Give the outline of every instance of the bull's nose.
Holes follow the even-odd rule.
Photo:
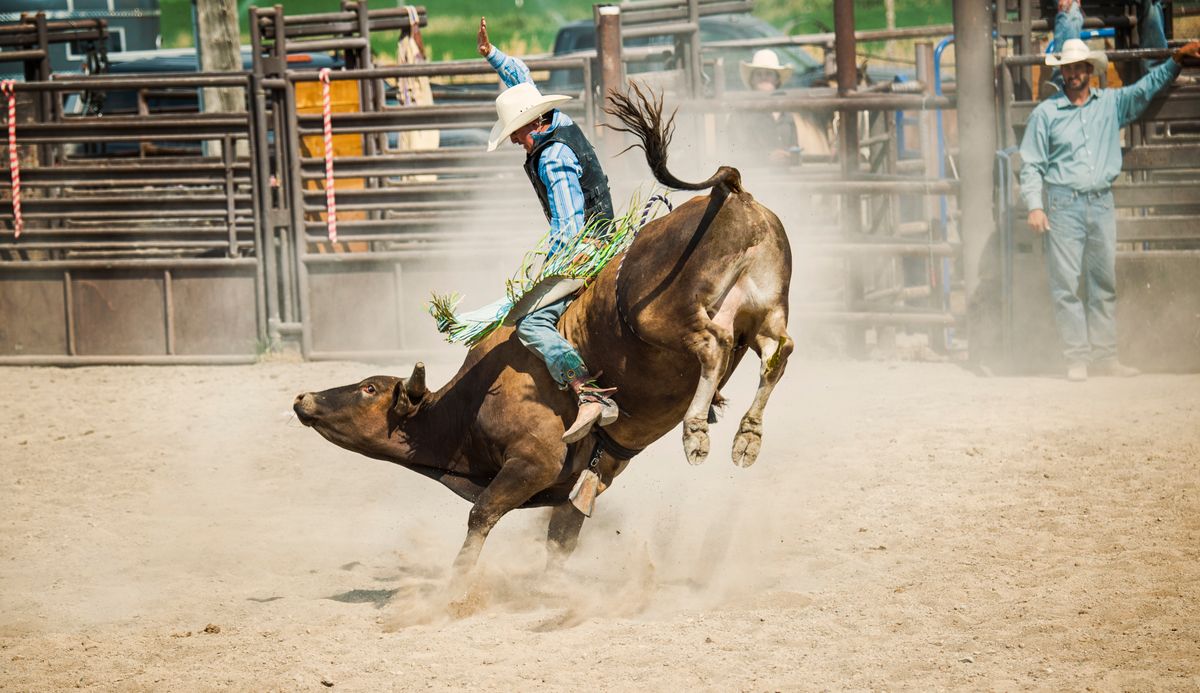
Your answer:
[[[304,425],[310,423],[316,412],[316,403],[315,398],[312,393],[305,393],[297,395],[294,401],[293,409]]]

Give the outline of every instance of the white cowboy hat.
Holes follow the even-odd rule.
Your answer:
[[[490,131],[487,152],[495,151],[501,142],[505,141],[512,133],[563,103],[573,98],[569,96],[557,95],[542,95],[532,82],[522,82],[502,92],[496,99],[497,121]]]
[[[1107,69],[1107,57],[1103,51],[1091,51],[1085,42],[1076,38],[1065,40],[1059,52],[1048,53],[1045,58],[1045,64],[1049,66],[1058,66],[1085,61],[1090,62],[1098,73]]]
[[[740,61],[740,74],[745,86],[751,87],[750,78],[754,70],[765,70],[775,72],[779,75],[780,86],[786,83],[794,71],[793,66],[781,65],[777,54],[771,49],[761,49],[754,53],[752,62]]]

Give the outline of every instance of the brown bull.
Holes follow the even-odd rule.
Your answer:
[[[558,327],[609,385],[615,385],[622,416],[603,430],[604,446],[596,447],[596,433],[570,446],[560,440],[575,414],[575,398],[556,387],[543,363],[505,327],[472,348],[457,374],[437,392],[427,391],[423,366],[418,363],[409,379],[377,375],[354,385],[297,396],[294,408],[301,421],[338,446],[401,465],[433,478],[472,503],[466,539],[455,563],[459,570],[472,567],[490,530],[505,513],[520,507],[554,506],[548,532],[551,560],[564,559],[574,548],[585,516],[567,500],[573,484],[599,449],[598,472],[605,485],[624,469],[630,456],[683,422],[683,445],[688,461],[696,465],[707,457],[710,406],[748,348],[761,359],[759,388],[741,423],[733,445],[734,463],[744,467],[754,463],[761,443],[763,410],[793,347],[786,331],[791,261],[787,239],[778,218],[741,189],[738,171],[725,167],[703,184],[684,183],[666,171],[666,153],[673,123],[661,119],[662,102],[649,100],[635,88],[637,103],[624,96],[613,96],[615,114],[641,142],[658,182],[675,189],[713,189],[643,227],[625,255],[614,260],[565,314]]]

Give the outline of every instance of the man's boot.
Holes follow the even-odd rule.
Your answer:
[[[578,413],[575,421],[564,433],[562,440],[567,443],[573,443],[585,437],[590,431],[593,425],[598,422],[603,427],[617,420],[620,411],[610,396],[617,388],[599,388],[592,376],[586,375],[569,382],[569,386],[578,398]]]

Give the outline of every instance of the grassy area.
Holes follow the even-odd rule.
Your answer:
[[[833,30],[833,3],[829,0],[756,0],[755,14],[790,34],[807,34]],[[896,0],[896,26],[901,27],[952,22],[952,8],[949,0]],[[858,30],[886,29],[886,8],[884,0],[855,0],[855,23]]]
[[[429,25],[423,34],[430,58],[440,60],[476,57],[475,36],[481,6],[489,21],[489,32],[494,43],[505,49],[524,54],[550,51],[559,26],[564,23],[592,16],[592,2],[588,0],[529,0],[498,2],[480,2],[476,0],[439,0],[436,4],[424,3],[429,11]],[[190,0],[161,0],[163,45],[167,47],[192,46],[193,38]],[[335,11],[339,5],[336,0],[288,0],[284,5],[287,14],[303,14]],[[395,54],[396,33],[373,36],[373,46],[377,55],[390,56]],[[244,42],[248,40],[247,17],[252,2],[239,0],[239,14]],[[272,3],[262,2],[257,5],[265,8]],[[390,6],[379,1],[374,7]]]
[[[475,33],[480,9],[489,17],[489,29],[494,43],[517,54],[550,52],[559,25],[592,16],[593,0],[507,0],[503,2],[471,0],[439,0],[435,3],[426,3],[430,18],[424,37],[431,58],[441,60],[475,57]],[[789,33],[809,33],[831,30],[833,22],[832,3],[828,0],[757,0],[755,14]],[[161,0],[163,45],[169,47],[191,46],[193,42],[190,0]],[[896,24],[902,26],[951,22],[951,4],[945,0],[896,0]],[[886,27],[884,0],[855,0],[856,23],[859,29],[875,29]],[[283,5],[290,15],[334,11],[338,6],[337,0],[290,0]],[[374,36],[373,43],[376,54],[384,57],[394,55],[396,35]],[[248,40],[246,19],[251,1],[238,0],[244,40]]]

